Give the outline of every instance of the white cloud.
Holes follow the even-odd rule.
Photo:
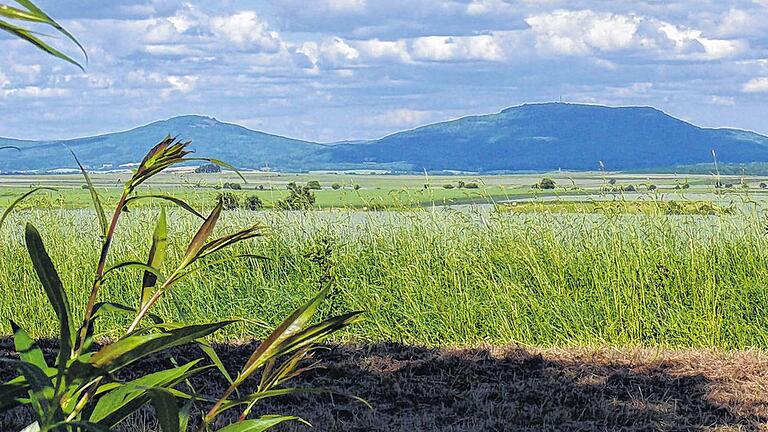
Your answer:
[[[188,75],[182,76],[176,76],[172,75],[167,77],[167,80],[175,90],[184,93],[188,93],[195,89],[199,77],[195,76]]]
[[[684,55],[688,54],[692,57],[707,60],[713,60],[730,57],[740,52],[746,48],[745,42],[734,40],[711,39],[703,36],[702,31],[684,28],[665,22],[658,22],[658,28],[666,37],[669,41],[673,42],[676,52]]]
[[[757,93],[768,92],[768,77],[758,77],[760,78],[755,78],[749,81],[742,86],[742,91],[748,93]]]
[[[324,57],[334,63],[340,63],[353,61],[359,59],[359,52],[354,48],[348,44],[342,39],[335,36],[331,41],[327,41],[322,44],[320,48],[320,51]]]
[[[706,37],[702,31],[674,24],[664,20],[642,16],[597,12],[590,10],[559,10],[552,12],[529,16],[526,20],[536,37],[536,47],[544,53],[568,55],[589,55],[596,51],[605,52],[633,49],[638,52],[645,52],[647,56],[655,53],[664,58],[715,60],[734,56],[746,50],[749,46],[745,41],[739,40],[718,39]]]
[[[255,46],[267,51],[277,51],[281,45],[278,33],[268,30],[268,26],[260,20],[256,13],[252,11],[245,11],[227,16],[221,16],[213,17],[210,21],[210,26],[213,32],[224,37],[241,46]]]
[[[354,45],[364,58],[397,60],[403,62],[408,62],[412,60],[405,40],[391,41],[382,41],[378,39],[359,41],[354,42]]]
[[[559,10],[555,12],[530,16],[526,20],[535,34],[537,47],[543,51],[558,54],[573,55],[586,54],[595,49],[603,51],[612,51],[629,47],[632,44],[638,30],[639,18],[608,13],[597,13],[589,10],[577,11]]]
[[[716,30],[717,36],[728,37],[762,36],[768,28],[768,1],[762,8],[746,10],[731,8],[721,21]]]
[[[6,75],[1,72],[0,73],[0,88],[2,88],[6,87],[10,85],[10,81]]]
[[[411,48],[410,52],[412,57],[420,60],[435,61],[470,60],[497,61],[504,59],[504,50],[492,35],[464,36],[436,36],[416,38],[411,43]]]

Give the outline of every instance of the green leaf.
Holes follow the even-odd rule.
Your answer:
[[[268,359],[272,357],[272,353],[281,342],[302,330],[316,312],[319,306],[327,296],[330,288],[326,287],[312,299],[304,305],[296,310],[273,331],[257,348],[252,354],[244,366],[241,375],[243,379],[251,374]]]
[[[106,238],[108,229],[108,224],[106,215],[97,192],[89,175],[73,151],[68,148],[78,165],[85,180],[86,184],[91,196],[95,212],[96,212],[100,227],[101,238]]]
[[[157,388],[153,388],[148,391],[158,421],[161,427],[162,432],[180,432],[180,414],[178,405],[174,396],[167,390]]]
[[[179,413],[179,432],[186,432],[188,428],[189,421],[191,416],[191,411],[195,403],[195,398],[190,398],[181,409]]]
[[[225,367],[223,363],[213,347],[207,341],[203,340],[198,340],[197,342],[201,349],[209,358],[225,379],[231,384],[233,383],[233,379]]]
[[[261,432],[287,421],[302,421],[299,417],[292,416],[270,415],[265,415],[258,419],[247,420],[227,426],[217,431],[220,432]]]
[[[30,0],[14,0],[25,8],[43,22],[54,28],[78,46],[78,47],[88,61],[88,55],[85,49],[75,37],[39,8]]]
[[[38,277],[55,312],[59,321],[60,333],[60,343],[58,364],[61,369],[66,364],[66,359],[70,356],[76,334],[68,300],[61,281],[51,260],[45,248],[39,233],[31,224],[26,224],[25,239],[28,251]]]
[[[93,319],[108,313],[135,314],[139,311],[134,308],[121,304],[113,302],[100,302],[95,305],[93,315]],[[157,315],[151,314],[147,315],[157,324],[163,323],[163,319]]]
[[[49,45],[33,34],[33,32],[25,28],[13,24],[7,21],[0,20],[0,29],[9,33],[28,42],[47,53],[53,56],[61,59],[76,66],[84,71],[83,67],[76,61],[70,57]]]
[[[112,266],[105,270],[103,276],[102,274],[102,279],[105,279],[107,275],[115,271],[126,268],[137,268],[145,271],[145,273],[150,273],[156,277],[162,277],[162,275],[157,269],[150,266],[142,262],[129,261],[127,262],[123,262]]]
[[[49,413],[49,398],[53,397],[53,384],[50,379],[43,370],[33,364],[22,361],[10,359],[0,358],[0,362],[9,363],[13,365],[24,377],[29,389],[29,394],[32,404],[37,412],[39,417],[43,417]]]
[[[15,322],[10,321],[14,337],[14,341],[15,349],[19,354],[22,361],[32,364],[43,370],[49,367],[46,362],[42,351],[34,340],[29,336],[27,332],[20,327]]]
[[[223,161],[217,159],[207,158],[187,158],[186,161],[203,161],[215,164],[233,171],[237,174],[244,183],[248,183],[245,178],[237,168],[230,164]]]
[[[90,362],[93,366],[113,371],[144,357],[154,353],[178,346],[186,344],[207,336],[234,322],[230,320],[216,323],[187,326],[165,332],[146,335],[130,336],[106,346],[92,356]]]
[[[28,393],[30,389],[24,376],[17,376],[17,377],[3,384],[0,384],[0,413],[5,412],[21,404],[22,403],[21,398]]]
[[[31,190],[22,195],[14,200],[4,211],[0,217],[0,227],[1,229],[5,221],[12,211],[22,202],[27,198],[37,192],[43,190],[56,191],[56,189],[44,187],[39,187]]]
[[[193,207],[184,201],[178,198],[172,196],[164,195],[141,195],[139,196],[134,196],[127,199],[125,203],[126,206],[135,201],[146,199],[158,199],[168,201],[173,203],[201,219],[205,220],[206,217],[193,208]]]
[[[196,259],[200,251],[204,246],[206,241],[215,227],[223,208],[223,204],[220,200],[217,205],[206,219],[197,232],[190,243],[181,264],[180,263],[179,268],[185,267]]]
[[[182,366],[149,374],[127,383],[111,383],[100,387],[97,396],[104,392],[106,393],[99,398],[89,418],[91,421],[112,426],[121,421],[130,414],[138,409],[148,401],[147,390],[154,388],[171,388],[186,379],[206,369],[202,368],[192,369],[199,363],[198,359]]]
[[[168,241],[167,236],[167,219],[165,209],[161,208],[160,215],[153,234],[152,243],[147,262],[147,266],[154,269],[160,270],[165,259]],[[158,275],[155,272],[145,271],[142,281],[142,289],[140,305],[143,306],[148,302],[154,293],[154,288],[157,282]]]

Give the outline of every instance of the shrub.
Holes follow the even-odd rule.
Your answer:
[[[309,188],[311,190],[321,190],[322,188],[321,184],[316,180],[312,180],[307,183],[307,188]]]
[[[762,181],[759,185],[759,186],[761,189],[765,189],[768,188],[768,184],[767,184],[763,182]]]
[[[237,195],[231,192],[225,192],[217,194],[217,201],[222,203],[223,210],[236,210],[239,206],[239,201]]]
[[[331,186],[333,190],[338,190],[342,188],[342,185],[338,183],[333,183]]]
[[[250,195],[246,200],[246,207],[248,210],[255,211],[261,210],[263,207],[263,203],[261,199],[256,195]]]
[[[464,188],[469,189],[479,189],[479,184],[475,182],[469,182],[465,184]]]
[[[553,179],[547,178],[543,178],[540,182],[534,185],[533,186],[534,189],[540,189],[549,190],[554,189],[556,188],[556,184]]]
[[[161,209],[152,237],[152,243],[146,261],[134,260],[107,266],[118,220],[133,201],[152,197],[137,195],[138,186],[167,167],[188,162],[186,145],[169,137],[151,150],[152,158],[145,158],[126,185],[109,222],[87,172],[83,170],[98,218],[102,241],[88,300],[82,315],[71,310],[67,292],[47,251],[41,235],[33,225],[27,224],[24,237],[30,259],[58,320],[59,338],[55,359],[51,362],[25,330],[11,322],[18,360],[8,360],[18,371],[18,376],[0,386],[0,411],[5,412],[21,405],[30,406],[36,421],[23,430],[58,431],[111,431],[129,415],[150,404],[163,431],[212,430],[222,413],[237,409],[240,419],[236,425],[216,425],[219,430],[263,430],[286,421],[298,420],[295,416],[269,416],[251,418],[252,401],[303,391],[285,387],[286,382],[306,370],[299,366],[316,348],[316,343],[336,331],[358,321],[359,313],[350,313],[329,318],[312,327],[311,320],[330,292],[330,283],[325,284],[317,295],[282,322],[255,350],[233,379],[205,338],[236,321],[230,320],[190,325],[164,321],[151,310],[179,281],[210,265],[210,257],[234,244],[261,236],[264,227],[258,224],[219,238],[212,237],[224,206],[223,198],[206,217],[185,203],[169,196],[167,200],[205,220],[171,271],[161,273],[168,246],[168,224],[165,211]],[[196,344],[215,366],[203,366],[200,359],[167,369],[134,377],[119,373],[128,364],[154,356],[168,357],[170,348]],[[106,278],[126,268],[143,270],[143,278],[133,306],[98,301]],[[101,346],[93,343],[95,320],[108,315],[127,316],[130,323],[113,341],[105,341]],[[221,373],[229,386],[218,395],[201,395],[190,385],[180,392],[177,384],[210,373]],[[261,380],[254,394],[241,394],[243,383],[255,375]],[[202,413],[196,425],[188,425],[186,412]]]
[[[614,178],[612,178],[608,180],[608,183],[611,185],[615,185],[617,182],[618,181]]]
[[[464,188],[466,184],[465,183],[463,180],[459,180],[457,183],[457,187],[460,189]]]
[[[651,191],[653,191],[657,190],[657,186],[652,184],[648,186],[648,190]]]
[[[219,173],[222,171],[220,166],[215,164],[205,164],[195,168],[194,172],[197,173]]]
[[[223,184],[223,188],[226,189],[237,190],[241,190],[242,188],[241,184],[232,182],[226,182],[224,183]]]
[[[454,189],[454,185],[449,183],[450,184],[447,184],[443,185],[443,188],[448,189]]]
[[[627,192],[635,192],[636,190],[635,186],[630,184],[631,185],[628,185],[622,186],[621,190]]]
[[[361,188],[362,187],[358,184],[355,184],[353,187],[354,190],[360,190]]]
[[[313,192],[309,188],[308,186],[299,186],[294,182],[290,182],[287,187],[289,191],[289,195],[284,199],[277,202],[278,207],[285,210],[305,210],[310,208],[314,205],[316,198]]]

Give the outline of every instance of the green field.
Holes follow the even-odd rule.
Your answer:
[[[257,253],[271,258],[266,261],[240,261],[214,267],[177,286],[156,311],[162,316],[187,322],[246,317],[220,336],[235,340],[264,335],[264,324],[273,325],[317,289],[322,279],[330,276],[336,289],[331,308],[337,311],[365,309],[368,320],[342,337],[366,341],[397,341],[433,345],[500,344],[513,342],[542,346],[625,345],[738,348],[767,345],[768,329],[768,238],[765,234],[765,220],[756,211],[718,216],[614,215],[498,212],[487,208],[463,209],[438,208],[411,212],[258,212],[236,211],[224,213],[219,231],[223,233],[259,221],[265,223],[267,236],[233,248],[228,254]],[[57,326],[24,250],[21,223],[31,220],[40,229],[78,311],[85,300],[99,244],[93,213],[87,210],[37,209],[17,212],[0,235],[0,292],[5,300],[0,306],[0,317],[13,317],[36,336],[53,335]],[[145,259],[157,210],[146,208],[129,213],[118,228],[112,261]],[[136,303],[140,272],[127,270],[109,281],[103,298],[130,304]],[[199,221],[174,210],[171,214],[172,259],[177,261]],[[107,337],[123,322],[101,321],[99,330]]]
[[[151,180],[142,190],[142,194],[170,194],[204,207],[212,206],[226,183],[237,183],[242,190],[228,190],[243,199],[252,195],[258,196],[268,209],[288,194],[286,187],[290,181],[302,185],[313,180],[320,182],[321,189],[315,191],[317,209],[391,209],[468,204],[484,204],[511,201],[543,199],[616,200],[636,199],[740,201],[768,197],[768,189],[759,187],[768,182],[764,177],[723,176],[719,180],[724,186],[715,197],[713,186],[715,177],[708,175],[594,173],[555,173],[487,176],[455,175],[451,176],[317,173],[292,174],[255,172],[243,172],[244,181],[233,172],[217,174],[196,174],[187,170],[161,174]],[[91,204],[89,192],[83,188],[84,182],[79,174],[49,175],[0,176],[0,207],[5,207],[20,194],[34,187],[50,187],[57,191],[46,191],[28,203],[25,207],[62,208],[89,208]],[[129,177],[129,173],[93,173],[93,181],[106,204],[114,204],[122,191],[122,182]],[[530,187],[545,177],[552,178],[558,187],[553,190],[534,189]],[[634,191],[618,191],[631,186]],[[460,187],[461,182],[475,187]]]

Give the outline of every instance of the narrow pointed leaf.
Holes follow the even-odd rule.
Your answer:
[[[68,148],[73,157],[78,165],[81,172],[86,182],[86,185],[90,193],[93,204],[100,226],[100,233],[103,239],[107,236],[108,225],[107,218],[98,194],[89,175],[73,151]]]
[[[26,224],[25,239],[28,251],[38,277],[55,312],[59,321],[60,333],[59,366],[63,367],[71,351],[76,333],[68,301],[62,283],[48,254],[39,233],[31,224]]]
[[[267,430],[287,421],[297,421],[302,420],[298,417],[292,416],[268,415],[257,419],[247,420],[227,426],[217,431],[220,432],[261,432]]]
[[[174,396],[168,390],[157,388],[153,388],[148,391],[153,408],[154,407],[156,416],[162,432],[180,432],[179,428],[180,424],[179,419],[180,414],[178,405]]]
[[[207,218],[193,238],[189,245],[184,258],[180,267],[184,267],[196,259],[199,251],[201,250],[214,229],[223,208],[223,203],[220,201]]]
[[[98,396],[102,390],[107,393],[100,397],[90,416],[90,420],[96,422],[108,425],[114,425],[139,408],[148,401],[147,390],[153,388],[171,388],[192,375],[196,374],[206,368],[192,369],[199,363],[199,359],[181,366],[149,374],[127,383],[113,383],[110,387],[102,386],[97,393]]]
[[[25,330],[20,327],[14,322],[10,320],[11,327],[12,327],[15,349],[19,354],[22,361],[32,364],[43,370],[49,367],[46,362],[42,351],[38,345],[28,334]]]
[[[329,292],[329,288],[325,288],[311,300],[301,307],[296,310],[271,333],[257,348],[243,367],[243,375],[247,376],[254,372],[258,365],[263,364],[270,356],[270,351],[274,350],[276,345],[284,340],[300,331],[316,312],[318,308]]]
[[[69,32],[38,7],[30,0],[14,0],[18,3],[23,6],[43,22],[54,28],[78,46],[78,47],[88,61],[88,55],[85,49],[79,41]]]
[[[190,343],[196,340],[207,336],[236,321],[223,321],[210,324],[192,325],[160,333],[127,337],[105,347],[91,357],[90,362],[93,366],[113,371],[142,358],[157,352],[162,351],[178,346]]]
[[[61,59],[76,66],[80,69],[84,71],[83,67],[78,62],[55,48],[46,43],[36,36],[29,30],[0,19],[0,30],[5,31],[30,43],[45,52],[53,56]]]
[[[129,197],[126,201],[126,206],[134,202],[147,199],[155,199],[164,200],[175,204],[181,208],[185,210],[199,218],[204,220],[207,218],[196,210],[189,204],[182,200],[178,198],[166,195],[142,195],[138,196]]]
[[[167,220],[165,208],[161,208],[160,214],[153,234],[152,243],[147,262],[147,266],[154,269],[160,270],[165,259],[168,241],[167,236]],[[142,289],[140,305],[143,306],[147,303],[154,293],[154,288],[157,282],[157,272],[145,271],[142,281]]]

